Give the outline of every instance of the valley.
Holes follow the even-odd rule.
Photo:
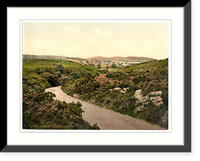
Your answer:
[[[99,57],[91,59],[71,58],[70,59],[62,58],[41,59],[32,56],[23,58],[23,129],[93,129],[112,130],[121,129],[126,130],[130,129],[135,130],[155,130],[168,128],[168,59],[160,60],[155,60],[150,58],[136,57],[129,57],[123,58],[116,57],[109,59]],[[117,65],[124,61],[127,65]],[[132,62],[132,64],[127,62]]]

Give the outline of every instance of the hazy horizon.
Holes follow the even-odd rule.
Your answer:
[[[168,58],[168,22],[23,22],[23,54],[32,55],[50,55],[72,57],[88,58],[97,56],[108,57],[126,57],[130,56],[143,57],[147,57],[157,59],[163,59]]]

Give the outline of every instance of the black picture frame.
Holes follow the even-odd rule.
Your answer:
[[[4,125],[1,131],[1,142],[0,148],[1,152],[191,152],[191,0],[185,1],[177,1],[178,3],[174,5],[167,3],[161,6],[153,6],[155,7],[184,7],[184,145],[7,145],[7,107],[5,106],[1,114],[5,116],[2,121]],[[151,5],[146,6],[147,5],[131,6],[132,7],[154,7]],[[6,28],[7,31],[7,25]]]

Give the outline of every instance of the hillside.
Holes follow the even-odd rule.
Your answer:
[[[22,57],[24,59],[40,59],[55,60],[65,60],[78,61],[76,62],[81,61],[86,61],[86,59],[75,57],[60,56],[52,55],[35,55],[27,54],[23,54]]]
[[[83,65],[75,62],[64,60],[54,60],[36,59],[25,59],[27,60],[23,60],[23,68],[28,69],[34,71],[39,74],[45,76],[45,75],[47,76],[52,75],[53,78],[53,76],[57,76],[60,78],[55,80],[58,81],[60,80],[58,79],[66,78],[71,79],[75,79],[88,76],[93,76],[97,74],[99,72],[97,68],[92,67]],[[55,86],[54,84],[53,86]]]
[[[62,84],[68,80],[72,80],[83,77],[88,76],[96,76],[96,68],[84,66],[78,63],[68,61],[58,60],[33,60],[23,60],[23,129],[98,129],[100,128],[96,125],[91,126],[88,122],[84,121],[82,117],[83,110],[81,108],[82,105],[79,103],[69,103],[58,101],[52,98],[56,96],[50,92],[45,92],[45,89],[52,86],[57,86]]]
[[[87,59],[92,62],[95,61],[129,61],[140,62],[144,62],[152,60],[154,60],[153,58],[143,57],[127,56],[129,57],[121,57],[117,56],[113,57],[109,57],[95,56],[97,57],[92,57]]]
[[[95,77],[86,77],[74,80],[75,81],[66,81],[62,86],[62,90],[67,94],[98,105],[115,111],[123,114],[127,114],[130,116],[138,118],[163,127],[168,128],[168,59],[163,60],[156,60],[148,62],[138,64],[122,69],[112,72],[108,72]]]
[[[166,60],[156,60],[148,62],[144,62],[142,63],[136,64],[132,66],[127,67],[121,70],[122,71],[126,72],[131,71],[145,69],[157,67],[159,68],[160,67],[168,67],[168,59],[164,59]]]
[[[109,58],[100,56],[97,56],[93,57],[87,58],[87,60],[92,61],[109,61]]]

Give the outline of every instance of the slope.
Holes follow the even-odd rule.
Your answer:
[[[108,72],[95,77],[86,77],[70,81],[66,81],[62,86],[62,90],[68,95],[75,96],[83,100],[88,101],[97,105],[119,112],[123,114],[127,114],[130,116],[135,117],[166,128],[168,127],[168,59],[163,60],[157,60],[144,63],[138,64],[113,72]],[[137,93],[141,93],[141,98],[146,100],[146,102],[142,102],[136,98]],[[154,100],[157,99],[157,102]],[[159,93],[159,95],[156,94]]]

